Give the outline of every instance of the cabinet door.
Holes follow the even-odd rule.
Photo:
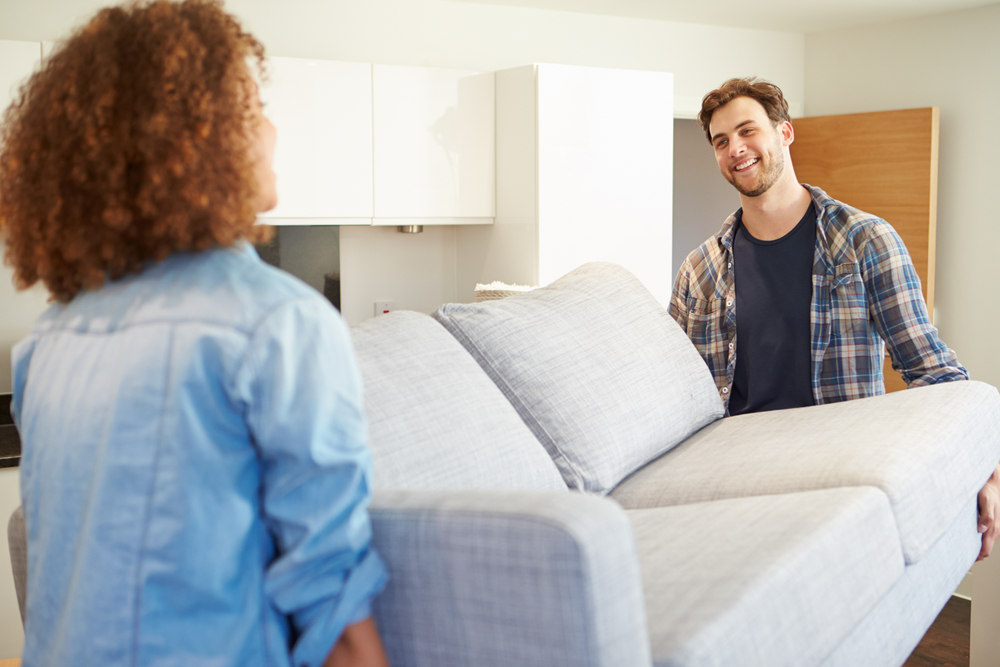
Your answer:
[[[378,218],[492,218],[495,214],[494,78],[492,73],[480,74],[465,71],[415,67],[374,65],[373,70],[374,128],[375,224],[379,224]]]
[[[672,237],[673,79],[669,73],[542,64],[537,66],[537,187],[539,284],[545,285],[586,262],[608,261],[620,264],[633,273],[666,308],[672,287],[670,265]]]
[[[262,221],[268,224],[370,224],[373,211],[371,64],[290,58],[277,57],[269,59],[269,80],[261,86],[261,97],[265,104],[265,113],[278,130],[274,160],[279,202],[275,209],[262,215]]]
[[[13,272],[4,264],[0,262],[0,312],[2,316],[0,323],[0,393],[11,392],[11,380],[10,351],[13,345],[27,334],[38,317],[47,306],[48,292],[40,285],[22,292],[15,291],[13,284]],[[0,41],[0,110],[6,109],[16,95],[18,88],[32,72],[40,61],[41,47],[39,42]],[[0,241],[0,256],[3,252],[2,240]]]

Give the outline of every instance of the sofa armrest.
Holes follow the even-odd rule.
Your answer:
[[[448,491],[383,491],[375,493],[371,508],[375,545],[390,571],[390,583],[374,605],[374,612],[392,667],[538,666],[649,667],[651,660],[638,559],[630,524],[622,508],[607,499],[570,492]]]

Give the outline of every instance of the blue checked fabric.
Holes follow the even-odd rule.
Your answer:
[[[806,185],[818,210],[811,310],[812,389],[817,405],[884,394],[883,365],[886,343],[895,369],[911,387],[968,379],[968,372],[958,362],[955,353],[941,341],[928,316],[917,274],[902,240],[888,222],[834,200],[820,189]],[[719,233],[688,255],[675,280],[669,311],[691,339],[710,370],[727,410],[736,365],[736,290],[733,267],[733,247],[737,215],[728,217]]]

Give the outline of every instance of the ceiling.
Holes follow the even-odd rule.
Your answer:
[[[451,0],[479,4],[490,4],[689,23],[801,33],[810,33],[824,30],[915,18],[935,14],[996,4],[998,0],[769,0],[753,3],[742,0]]]
[[[763,0],[753,3],[742,0],[423,0],[430,5],[439,2],[478,4],[690,23],[797,33],[810,33],[824,30],[901,20],[997,4],[1000,0]],[[0,0],[0,39],[49,40],[58,39],[102,7],[123,1],[115,0]],[[227,8],[238,13],[241,8],[260,8],[280,3],[290,16],[317,10],[317,6],[349,8],[352,2],[363,3],[369,0],[226,0]]]

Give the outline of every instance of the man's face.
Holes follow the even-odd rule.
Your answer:
[[[786,146],[791,143],[791,124],[786,122],[774,127],[761,104],[751,98],[738,97],[715,111],[710,122],[710,131],[718,165],[723,176],[744,196],[757,197],[768,191],[778,180],[784,171]]]

